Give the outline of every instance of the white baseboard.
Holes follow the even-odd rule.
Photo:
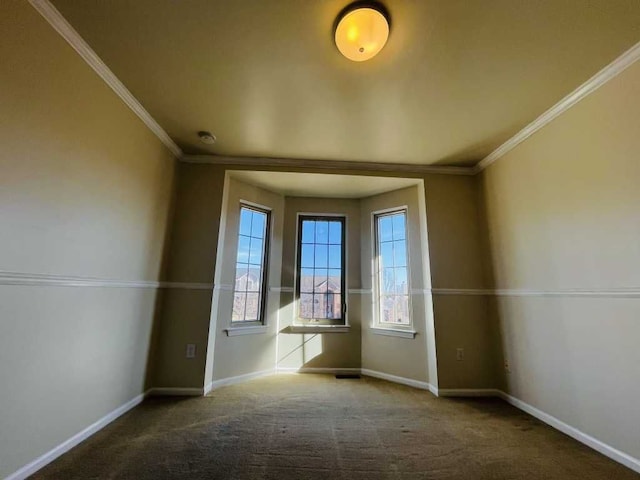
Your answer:
[[[497,389],[441,389],[431,384],[371,370],[361,369],[362,374],[417,388],[430,390],[435,396],[448,397],[500,397],[512,405],[544,422],[554,428],[568,435],[604,455],[639,473],[640,473],[640,460],[605,443],[575,428],[519,399]]]
[[[438,389],[437,395],[444,397],[499,397],[519,409],[533,416],[554,428],[568,435],[578,441],[606,456],[639,473],[640,473],[640,460],[605,443],[587,434],[549,414],[548,414],[529,404],[498,389]]]
[[[254,372],[242,375],[212,381],[207,387],[210,391],[219,388],[223,386],[232,385],[244,382],[252,379],[270,375],[274,374],[277,370],[273,369],[261,370],[263,371]]]
[[[502,391],[497,391],[499,397],[523,411],[537,418],[545,423],[593,449],[619,463],[639,473],[640,473],[640,460],[605,443],[567,424],[555,417],[542,411],[527,403]]]
[[[420,389],[432,391],[433,393],[433,386],[427,382],[406,378],[377,371],[368,369],[361,369],[361,373],[366,376],[377,378],[404,385]]]
[[[214,381],[203,388],[154,388],[132,399],[65,441],[8,476],[5,480],[23,480],[33,474],[100,430],[119,417],[139,404],[149,395],[164,395],[201,396],[216,388],[239,383],[256,378],[280,372],[317,373],[356,373],[416,388],[431,391],[435,396],[452,397],[481,397],[496,396],[591,448],[640,474],[640,460],[605,443],[577,429],[525,402],[502,391],[495,389],[440,389],[426,382],[393,375],[368,369],[350,368],[279,368],[260,371]]]
[[[500,391],[496,389],[444,389],[440,388],[438,391],[438,395],[442,397],[496,397],[500,396]]]
[[[358,367],[352,368],[329,368],[307,367],[302,367],[298,368],[294,367],[277,367],[277,373],[307,373],[330,374],[360,374],[362,370]]]
[[[155,387],[150,389],[147,393],[148,396],[201,396],[205,393],[203,388],[185,387]]]
[[[100,419],[44,454],[34,460],[7,477],[5,480],[21,480],[25,479],[56,459],[100,430],[142,402],[145,398],[145,394],[140,394],[121,406],[117,408]]]
[[[213,382],[210,382],[206,385],[205,385],[203,394],[206,396],[209,392],[210,393],[213,388]]]

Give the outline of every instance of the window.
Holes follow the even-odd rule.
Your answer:
[[[232,323],[251,322],[263,322],[263,317],[266,287],[266,279],[269,223],[269,212],[252,206],[241,205],[239,228],[232,319]]]
[[[374,215],[375,248],[376,294],[378,310],[377,322],[380,327],[389,327],[396,326],[407,327],[411,326],[410,303],[409,294],[410,290],[409,283],[408,257],[407,248],[406,209],[401,209]]]
[[[297,315],[299,322],[320,325],[345,325],[345,319],[345,240],[345,218],[328,216],[299,216],[298,234],[296,283]]]

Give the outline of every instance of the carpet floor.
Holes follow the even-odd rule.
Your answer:
[[[330,375],[303,374],[272,376],[218,389],[203,398],[151,398],[34,475],[33,479],[276,479],[280,480],[297,479],[469,479],[473,480],[494,479],[594,479],[639,480],[640,476],[498,399],[456,399],[436,398],[427,392],[366,377],[359,379],[337,379]]]

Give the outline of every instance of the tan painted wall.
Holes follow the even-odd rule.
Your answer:
[[[638,213],[640,202],[640,135],[640,64],[636,64],[555,120],[487,169],[482,178],[489,230],[490,258],[496,288],[555,291],[570,289],[604,290],[640,287],[640,223]],[[504,375],[503,386],[509,393],[596,438],[635,457],[640,459],[640,407],[640,350],[636,347],[640,336],[640,302],[638,298],[582,297],[560,295],[552,297],[498,297],[491,308],[501,325],[501,345],[512,372]]]
[[[0,31],[0,272],[91,277],[107,279],[156,281],[160,278],[174,172],[174,161],[168,151],[27,2],[12,0],[1,2]],[[152,288],[69,287],[0,285],[0,479],[10,474],[143,392],[155,310],[158,291]]]
[[[372,261],[374,249],[372,241],[373,230],[372,223],[372,213],[385,209],[407,206],[408,247],[411,296],[411,305],[413,328],[418,334],[413,339],[377,335],[368,326],[374,325],[373,293],[362,295],[362,317],[363,321],[362,344],[362,368],[425,382],[429,382],[428,341],[427,319],[431,317],[428,312],[432,309],[429,295],[425,295],[424,290],[430,286],[429,272],[424,272],[422,259],[424,246],[420,223],[426,219],[421,219],[419,192],[420,185],[366,198],[361,200],[361,235],[360,252],[362,260],[362,288],[373,292],[373,284]]]
[[[431,282],[434,286],[457,288],[484,287],[476,183],[472,176],[424,175],[423,179],[426,198],[426,212],[431,263]],[[171,251],[167,279],[189,282],[210,282],[214,275],[223,196],[225,171],[264,168],[260,166],[239,166],[179,164],[175,219],[172,231]],[[454,297],[434,296],[433,303],[436,315],[438,361],[435,357],[436,348],[427,349],[430,383],[441,383],[441,388],[495,387],[493,352],[491,348],[491,323],[486,315],[486,300],[480,297],[457,301]],[[154,385],[166,387],[203,387],[213,376],[213,357],[207,358],[206,343],[215,337],[215,330],[209,330],[212,300],[210,290],[169,290],[165,294]],[[303,359],[300,334],[279,335],[280,367],[298,368],[305,364],[311,368],[360,366],[361,356],[356,340],[360,331],[360,293],[348,296],[352,333],[342,336],[338,334],[311,336],[305,338]],[[283,264],[281,284],[293,288],[293,257],[295,250],[295,235],[286,232],[295,232],[295,210],[299,207],[312,211],[323,211],[330,207],[342,212],[346,207],[360,221],[358,200],[335,201],[315,200],[292,197],[286,205],[283,252],[290,257]],[[281,292],[281,330],[293,316],[290,306],[293,300],[293,293]],[[322,336],[333,338],[334,346],[324,348],[324,352],[343,352],[338,356],[316,356],[323,346]],[[195,360],[185,359],[185,343],[196,343],[199,349]],[[349,270],[358,272],[358,277],[349,276],[350,288],[360,289],[359,266],[353,266]],[[455,361],[455,349],[460,346],[465,348],[465,362]],[[375,172],[345,171],[335,173],[376,175]],[[426,331],[426,335],[434,342],[434,333]],[[358,242],[351,250],[360,251]],[[350,260],[361,262],[357,255]],[[426,232],[421,232],[421,239],[426,238]],[[303,172],[314,173],[310,170],[296,169]],[[359,235],[359,226],[352,239]]]
[[[280,322],[278,344],[278,366],[282,368],[359,368],[361,361],[361,346],[360,336],[361,332],[360,295],[356,293],[349,293],[347,297],[347,320],[350,326],[349,333],[306,334],[290,334],[285,330],[293,323],[295,314],[293,292],[282,292],[281,297]],[[283,239],[282,285],[286,287],[294,288],[295,263],[297,244],[297,213],[317,213],[344,214],[346,218],[346,275],[347,289],[361,289],[359,248],[360,242],[360,215],[359,200],[349,199],[327,199],[292,197],[285,197],[285,214]]]
[[[192,165],[179,163],[177,172],[175,209],[171,232],[170,251],[167,262],[166,277],[167,281],[213,284],[225,173],[224,168],[206,165]],[[181,387],[202,388],[205,384],[205,371],[212,299],[212,289],[169,289],[164,292],[162,309],[158,325],[158,345],[154,356],[152,385],[156,387]],[[188,360],[185,355],[187,343],[196,344],[196,357]]]
[[[215,290],[214,295],[212,324],[215,328],[215,335],[213,356],[213,381],[275,368],[276,352],[277,317],[280,304],[280,293],[272,287],[280,287],[282,256],[282,237],[284,213],[284,196],[232,179],[228,179],[225,219],[224,239],[220,244],[222,254],[215,280],[216,285],[229,288]],[[251,202],[271,209],[268,263],[267,295],[265,309],[265,324],[268,328],[267,332],[251,335],[229,336],[223,331],[231,326],[231,315],[233,303],[233,286],[235,282],[235,275],[239,221],[240,200]]]
[[[459,289],[472,288],[483,288],[486,284],[486,275],[482,264],[481,227],[477,198],[478,194],[476,177],[433,175],[425,177],[425,189],[432,285],[434,289],[443,288]],[[451,389],[462,388],[491,388],[496,386],[493,337],[494,321],[487,313],[487,299],[480,296],[467,296],[434,294],[433,301],[437,362],[438,387]],[[456,358],[456,348],[464,348],[464,360],[459,362]]]

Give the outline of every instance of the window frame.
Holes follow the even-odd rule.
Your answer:
[[[411,277],[410,246],[408,224],[409,226],[409,207],[405,205],[373,211],[371,214],[372,222],[372,251],[373,303],[375,310],[373,317],[373,329],[377,330],[415,333],[414,326],[411,285],[412,284]],[[381,301],[382,294],[380,282],[380,253],[378,219],[387,216],[391,216],[399,213],[404,213],[405,219],[405,244],[406,258],[407,280],[407,297],[408,305],[409,323],[405,324],[382,322]]]
[[[266,308],[268,297],[268,288],[269,256],[271,240],[271,220],[272,208],[244,200],[240,200],[238,212],[238,222],[236,234],[236,244],[234,262],[234,270],[232,294],[232,298],[235,299],[236,289],[235,285],[237,276],[237,269],[238,263],[237,258],[240,238],[241,218],[242,210],[245,209],[265,214],[266,218],[265,223],[262,258],[261,273],[261,286],[258,292],[259,298],[258,320],[233,320],[233,305],[234,300],[232,300],[231,311],[230,330],[246,328],[251,328],[267,326]],[[246,308],[246,299],[245,301],[245,310]]]
[[[297,212],[296,248],[294,302],[294,317],[293,326],[327,328],[348,326],[347,315],[347,293],[346,288],[347,282],[346,259],[347,253],[346,244],[347,216],[343,214],[329,213],[305,213]],[[301,274],[302,246],[302,225],[304,220],[323,221],[339,221],[341,225],[341,305],[340,309],[342,316],[338,319],[310,319],[300,317]]]

